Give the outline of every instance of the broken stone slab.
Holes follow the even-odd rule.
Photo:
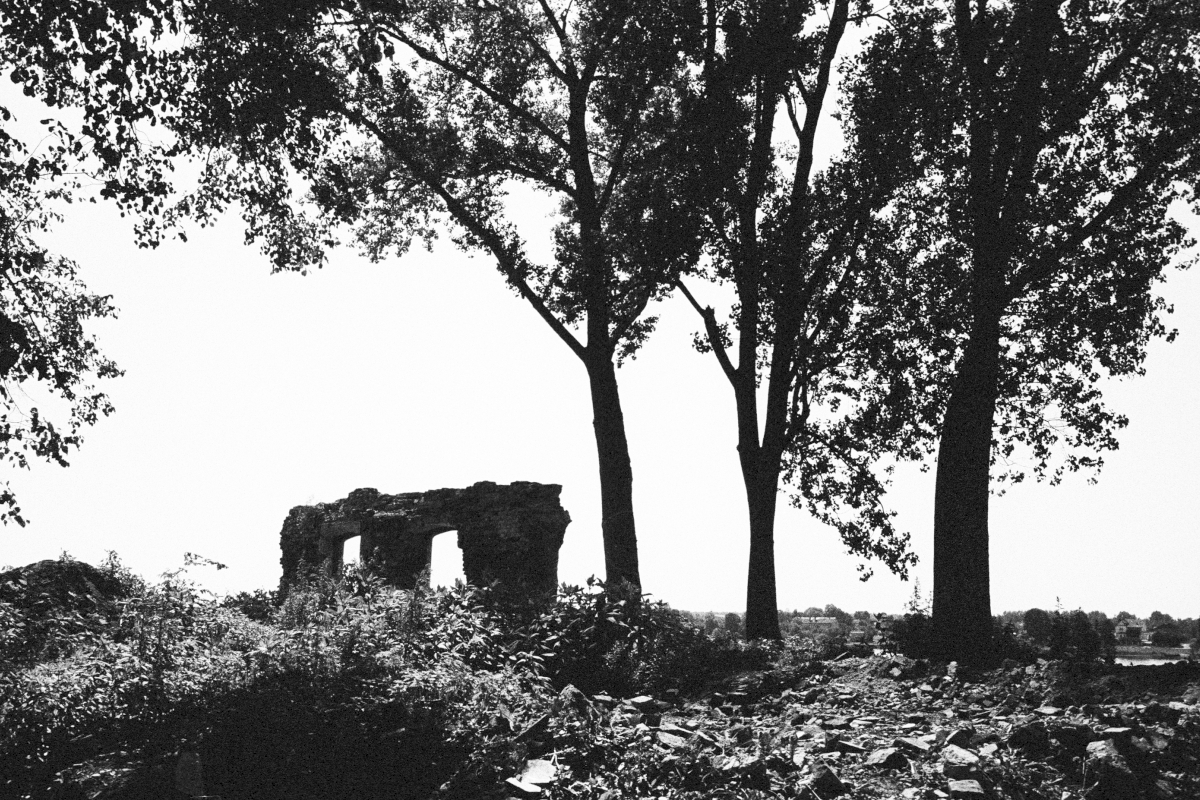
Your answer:
[[[1034,755],[1042,754],[1048,751],[1050,742],[1049,735],[1044,723],[1038,722],[1033,722],[1015,727],[1009,735],[1007,743],[1010,748],[1021,750]]]
[[[522,781],[517,778],[511,777],[505,780],[506,785],[520,793],[523,796],[535,796],[541,794],[541,787],[534,784],[529,784]]]
[[[1091,768],[1094,782],[1088,793],[1089,800],[1120,800],[1138,796],[1139,781],[1130,768],[1128,763],[1120,754],[1115,742],[1111,739],[1103,739],[1089,744],[1087,748],[1087,763]]]
[[[814,764],[812,776],[805,782],[805,786],[812,790],[819,798],[826,798],[839,796],[848,792],[849,788],[840,778],[832,767],[818,759]]]
[[[758,756],[749,753],[735,752],[726,756],[714,758],[713,763],[714,767],[723,772],[733,772],[752,771],[763,763]]]
[[[656,735],[657,741],[661,744],[675,750],[683,749],[687,747],[688,743],[687,739],[679,735],[659,730]]]
[[[974,732],[968,728],[959,728],[949,733],[945,738],[944,743],[948,745],[954,745],[964,749],[971,743]]]
[[[866,765],[880,769],[892,769],[903,770],[907,768],[909,763],[908,759],[895,747],[884,747],[876,750],[869,754],[866,760]]]
[[[929,753],[932,749],[930,744],[917,738],[907,737],[900,737],[893,740],[893,746],[901,750],[914,755],[923,756]]]
[[[970,751],[955,745],[948,745],[941,751],[942,771],[947,778],[954,779],[968,779],[978,772],[979,757]]]
[[[522,773],[518,776],[518,780],[526,784],[542,785],[554,782],[557,777],[557,768],[552,761],[544,759],[531,759],[526,761]]]
[[[986,793],[979,781],[973,780],[951,780],[948,785],[949,797],[964,800],[984,800]]]

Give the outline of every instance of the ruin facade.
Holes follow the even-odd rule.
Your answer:
[[[284,522],[281,535],[283,577],[279,588],[284,595],[308,571],[317,570],[332,577],[342,571],[344,542],[358,535],[360,539],[360,562],[392,585],[411,590],[430,564],[433,536],[455,530],[467,583],[479,586],[493,585],[530,594],[553,593],[557,587],[558,555],[570,517],[559,501],[562,486],[523,482],[501,485],[483,481],[467,488],[387,495],[370,488],[357,489],[341,501],[292,508]]]

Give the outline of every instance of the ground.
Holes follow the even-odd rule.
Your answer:
[[[788,670],[743,673],[700,700],[678,702],[673,697],[614,699],[603,695],[576,699],[579,719],[595,721],[596,737],[545,736],[531,745],[527,779],[515,774],[509,784],[512,797],[531,796],[540,783],[542,796],[604,798],[642,797],[977,798],[1127,799],[1200,797],[1200,664],[1135,667],[1074,667],[1053,661],[969,674],[900,657],[873,656],[818,662]],[[591,740],[591,752],[579,752],[579,743]],[[570,726],[548,725],[546,731],[566,731]]]

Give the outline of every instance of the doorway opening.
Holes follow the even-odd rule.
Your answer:
[[[430,563],[430,586],[434,588],[441,587],[453,587],[457,581],[466,582],[463,566],[462,552],[458,546],[458,536],[457,531],[449,531],[434,536],[432,540]]]
[[[360,560],[361,542],[361,535],[344,540],[342,547],[342,567],[344,569],[352,565],[358,565]]]

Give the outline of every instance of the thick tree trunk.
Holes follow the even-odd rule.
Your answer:
[[[980,663],[990,656],[992,625],[990,605],[988,510],[992,429],[998,389],[1000,314],[998,310],[977,313],[976,322],[958,370],[957,378],[945,413],[938,452],[935,489],[933,623],[939,656],[966,663]]]
[[[602,529],[607,584],[616,589],[626,582],[639,590],[641,586],[632,496],[632,470],[614,365],[610,358],[595,358],[587,363],[594,417],[593,422],[597,446],[601,489]]]
[[[750,524],[750,546],[747,588],[745,635],[747,639],[781,639],[778,614],[774,542],[774,527],[777,497],[778,460],[770,480],[764,480],[756,467],[752,475],[743,465]]]

